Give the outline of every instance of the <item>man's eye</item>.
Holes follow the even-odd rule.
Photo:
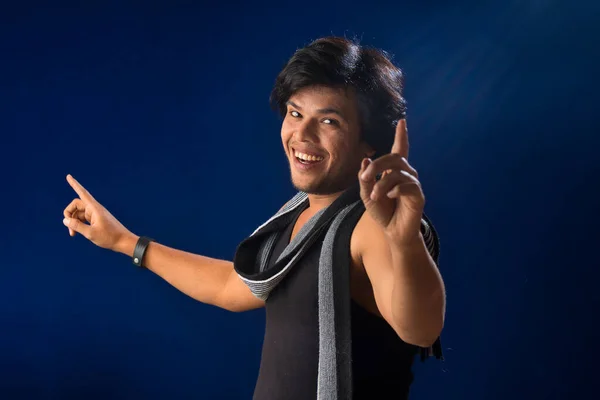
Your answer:
[[[337,121],[333,119],[327,118],[322,121],[326,124],[335,125],[337,124]]]
[[[297,111],[293,110],[291,112],[290,110],[290,115],[294,117],[299,117],[300,115]]]

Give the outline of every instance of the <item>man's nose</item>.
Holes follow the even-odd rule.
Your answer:
[[[298,141],[314,141],[316,137],[317,127],[315,121],[309,120],[305,120],[298,126],[294,133],[295,139]]]

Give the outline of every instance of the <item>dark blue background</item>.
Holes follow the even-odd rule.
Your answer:
[[[202,5],[180,2],[147,2],[142,6],[44,6],[28,4],[0,11],[0,141],[3,213],[0,246],[0,397],[5,398],[250,399],[258,369],[264,317],[262,310],[237,315],[193,301],[150,272],[136,269],[127,257],[98,248],[81,237],[71,238],[61,221],[63,208],[75,197],[64,176],[70,173],[134,233],[152,236],[165,245],[230,260],[237,244],[294,193],[280,143],[278,118],[268,107],[268,96],[276,74],[296,49],[325,34],[359,36],[365,44],[387,49],[406,74],[412,164],[418,169],[428,201],[426,209],[442,237],[441,267],[447,287],[448,309],[443,341],[446,360],[417,363],[412,399],[566,399],[595,388],[598,290],[596,215],[598,180],[597,66],[600,8],[597,2],[512,1],[480,2],[381,5],[348,2]]]

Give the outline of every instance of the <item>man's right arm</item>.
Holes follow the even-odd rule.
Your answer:
[[[232,262],[203,256],[168,247],[156,242],[150,242],[144,255],[143,266],[147,268],[168,282],[177,289],[191,297],[203,303],[213,305],[234,312],[239,312],[264,307],[264,302],[253,295],[247,285],[243,282],[235,271]],[[132,234],[126,237],[114,250],[131,257],[139,236]]]
[[[152,241],[147,248],[143,261],[143,265],[168,282],[177,289],[198,301],[232,311],[239,312],[264,307],[264,302],[254,296],[235,271],[232,262],[210,258],[171,248]],[[70,236],[81,235],[99,247],[122,253],[131,257],[139,237],[127,229],[76,180],[69,174],[66,179],[78,196],[63,211],[63,224],[68,227]]]

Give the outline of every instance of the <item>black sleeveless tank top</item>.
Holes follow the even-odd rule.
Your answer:
[[[317,386],[319,340],[318,325],[318,267],[323,236],[314,243],[311,248],[270,294],[266,302],[266,325],[261,362],[253,400],[307,400],[316,398]],[[368,312],[352,300],[351,305],[353,388],[353,400],[376,399],[407,399],[410,385],[413,379],[411,367],[418,348],[403,342],[385,320]],[[269,261],[270,268],[289,242],[293,228],[298,217],[305,208],[299,207],[292,221],[276,243]]]

